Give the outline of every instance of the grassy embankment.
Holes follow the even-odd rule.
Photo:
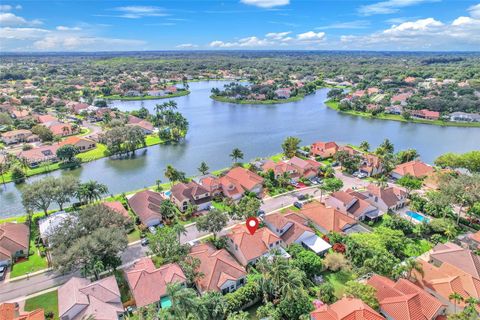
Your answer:
[[[386,114],[382,113],[375,116],[370,113],[366,112],[357,111],[351,110],[342,111],[339,107],[339,103],[335,101],[328,101],[324,103],[330,108],[345,114],[353,115],[371,119],[390,120],[408,123],[418,123],[434,125],[443,126],[468,127],[480,127],[480,123],[460,122],[453,122],[438,120],[432,120],[420,119],[412,118],[407,120],[403,116],[399,115],[391,114]]]
[[[298,95],[287,99],[265,100],[243,100],[235,99],[227,97],[219,96],[215,95],[211,95],[210,98],[216,101],[229,103],[244,104],[280,104],[292,102],[296,102],[301,100],[306,96],[302,95]]]
[[[77,157],[84,163],[100,159],[108,156],[107,149],[106,145],[97,142],[97,147],[92,150],[78,154]],[[27,168],[25,172],[26,176],[28,177],[40,174],[48,173],[62,168],[62,164],[59,162],[41,166],[34,168]],[[146,135],[146,145],[147,147],[159,144],[166,143],[162,140],[156,134]],[[7,172],[0,176],[0,183],[7,183],[13,181],[11,171],[7,171]]]
[[[122,96],[118,95],[98,96],[98,98],[99,98],[107,100],[118,100],[131,101],[152,100],[166,99],[178,97],[183,96],[190,94],[190,91],[186,90],[182,90],[180,91],[175,92],[177,93],[170,94],[163,96],[151,96],[147,95],[143,96]]]

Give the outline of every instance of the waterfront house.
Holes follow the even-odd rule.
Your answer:
[[[40,237],[44,245],[48,245],[48,239],[51,235],[55,233],[56,228],[57,228],[63,223],[68,220],[72,220],[72,215],[63,211],[59,211],[55,213],[44,217],[38,220]]]
[[[361,232],[368,232],[367,228],[357,225],[357,221],[353,218],[332,207],[327,207],[323,204],[317,201],[313,201],[313,202],[305,204],[300,211],[300,215],[304,216],[310,222],[321,232],[325,234],[332,232],[344,233]]]
[[[51,145],[46,145],[38,147],[28,150],[22,151],[18,153],[17,157],[26,161],[29,167],[35,167],[39,166],[42,162],[58,162],[58,159],[56,155],[56,152],[59,147],[58,143]]]
[[[449,115],[450,117],[450,121],[470,122],[480,122],[480,114],[474,113],[456,112],[454,112]]]
[[[402,93],[392,96],[390,101],[392,105],[393,104],[398,104],[402,106],[406,106],[407,104],[407,99],[411,97],[414,94],[411,92],[405,92],[407,93]]]
[[[10,265],[14,263],[18,258],[24,257],[28,257],[29,249],[29,228],[26,224],[18,223],[5,222],[0,225],[0,265]]]
[[[115,276],[110,276],[97,281],[92,282],[88,279],[84,278],[73,277],[64,284],[58,288],[58,315],[61,320],[100,319],[107,319],[112,320],[119,319],[124,311],[121,300],[120,292],[116,281]]]
[[[276,179],[277,179],[285,174],[287,174],[288,175],[290,179],[298,179],[300,175],[298,173],[297,169],[289,163],[281,161],[279,162],[275,162],[269,159],[264,162],[261,166],[261,168],[264,173],[268,173],[271,169],[274,173],[274,175]]]
[[[439,300],[411,282],[405,279],[400,279],[395,282],[388,278],[378,275],[373,275],[366,283],[375,288],[377,299],[380,305],[380,311],[387,319],[396,320],[412,319],[435,320],[439,316],[445,314],[446,306]]]
[[[130,216],[128,211],[123,205],[120,201],[115,201],[111,202],[103,202],[102,205],[116,212],[126,218],[130,219]]]
[[[357,220],[374,220],[381,216],[378,208],[366,201],[366,197],[359,193],[352,190],[348,190],[344,191],[340,191],[334,192],[325,198],[325,204],[338,210],[345,214],[354,218]]]
[[[335,142],[324,142],[318,141],[314,143],[313,143],[310,148],[310,152],[313,156],[318,157],[325,158],[329,158],[331,157],[338,151],[339,147]]]
[[[394,105],[385,108],[385,113],[389,114],[393,114],[400,115],[403,113],[403,107],[399,105]]]
[[[313,229],[308,226],[308,220],[294,212],[291,212],[284,214],[278,212],[265,216],[264,221],[265,225],[274,233],[281,238],[284,244],[288,246],[293,243],[301,244],[305,248],[311,250],[317,254],[323,254],[331,248],[331,245],[316,235]]]
[[[440,113],[436,111],[432,111],[425,109],[421,109],[423,110],[412,110],[411,113],[412,116],[418,118],[430,120],[438,120],[440,117]]]
[[[266,227],[258,228],[252,236],[244,224],[241,225],[237,225],[232,228],[226,236],[227,240],[227,249],[243,266],[254,265],[261,257],[269,255],[270,251],[273,249],[278,249],[284,252],[281,253],[287,254],[281,247],[283,243],[282,239],[267,228]]]
[[[275,95],[280,99],[286,99],[290,98],[291,94],[291,90],[288,88],[280,88],[276,90],[275,91]]]
[[[320,163],[314,160],[308,159],[305,160],[300,158],[296,156],[295,156],[290,159],[286,162],[291,166],[292,166],[299,175],[304,178],[309,179],[317,176],[319,172],[319,169],[321,165]]]
[[[130,123],[126,125],[135,126],[141,128],[144,133],[147,134],[152,134],[155,129],[155,127],[150,122],[145,120],[141,120],[132,124]]]
[[[79,103],[74,102],[68,105],[67,103],[67,105],[70,109],[71,112],[78,115],[79,114],[86,110],[89,106],[88,104],[82,103],[79,102]]]
[[[217,250],[211,243],[203,243],[191,247],[189,255],[200,260],[200,264],[197,271],[205,275],[196,279],[196,286],[198,291],[202,294],[209,291],[217,291],[225,294],[236,290],[245,284],[247,274],[245,268],[242,266],[224,249]]]
[[[133,295],[137,307],[143,307],[152,304],[156,304],[157,307],[169,307],[171,304],[170,299],[167,294],[167,284],[179,283],[185,286],[186,282],[186,278],[182,270],[178,264],[174,263],[166,264],[156,268],[152,260],[148,257],[145,257],[136,262],[135,262],[133,266],[126,270],[126,276],[129,287]]]
[[[364,154],[363,156],[362,154],[362,159],[360,164],[359,171],[366,174],[368,176],[375,176],[380,174],[384,172],[384,168],[381,159],[377,156],[373,154]]]
[[[433,167],[419,160],[414,160],[412,161],[397,165],[393,171],[392,170],[391,176],[395,179],[399,179],[406,175],[409,175],[416,178],[423,178],[433,173],[434,171]]]
[[[189,183],[178,183],[174,185],[171,189],[171,195],[170,197],[173,203],[178,207],[181,212],[185,212],[190,204],[196,206],[198,211],[206,210],[210,207],[211,203],[211,196],[209,191],[201,185],[194,181],[190,181]]]
[[[59,143],[60,146],[68,145],[72,145],[76,147],[79,151],[80,152],[85,152],[96,148],[96,142],[92,140],[85,138],[76,136],[72,136],[60,142]]]
[[[128,199],[128,203],[130,207],[140,220],[142,224],[148,227],[152,226],[156,226],[162,223],[162,216],[160,212],[160,205],[164,200],[160,193],[154,192],[149,190],[145,190],[136,193]]]
[[[232,182],[233,184],[237,183],[246,191],[258,194],[258,195],[262,192],[263,184],[264,179],[255,173],[244,168],[240,167],[235,167],[228,171],[224,176],[226,178]],[[227,181],[222,180],[222,184]]]
[[[363,199],[379,209],[383,213],[390,211],[395,211],[405,206],[408,200],[407,197],[407,193],[398,187],[392,186],[384,188],[377,186],[373,184],[369,184],[365,191],[357,192],[366,197]]]
[[[315,310],[310,313],[310,319],[313,320],[381,320],[386,319],[361,300],[356,298],[344,297],[343,298],[330,305],[324,304],[319,307]]]

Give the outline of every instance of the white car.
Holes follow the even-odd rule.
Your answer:
[[[152,226],[151,226],[148,228],[149,230],[152,234],[156,234],[157,232],[157,231],[156,227]]]

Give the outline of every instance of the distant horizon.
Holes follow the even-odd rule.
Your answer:
[[[331,50],[365,51],[440,52],[476,52],[480,50],[480,0],[344,0],[340,1],[328,0],[315,1],[297,0],[231,0],[215,1],[197,0],[165,1],[143,0],[89,1],[45,0],[41,1],[7,0],[0,5],[0,52],[101,52],[201,50]]]

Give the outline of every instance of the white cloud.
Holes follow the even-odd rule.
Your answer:
[[[126,48],[133,49],[141,49],[145,47],[145,42],[140,40],[121,39],[113,38],[108,38],[89,36],[78,36],[72,35],[64,36],[56,35],[47,36],[33,43],[34,48],[41,51],[100,51],[123,50]]]
[[[469,50],[478,50],[480,47],[480,19],[462,16],[455,19],[450,23],[439,21],[433,18],[420,19],[412,21],[405,22],[398,25],[393,25],[387,29],[367,35],[361,36],[345,35],[340,38],[343,48],[354,49],[397,50],[454,50],[458,49]]]
[[[43,23],[41,21],[37,19],[33,20],[28,20],[22,17],[16,15],[12,13],[6,12],[8,13],[0,13],[0,25],[5,26],[11,26],[32,25],[39,25]]]
[[[138,19],[144,17],[151,17],[166,16],[168,15],[163,8],[158,7],[154,6],[124,6],[120,7],[113,8],[117,11],[124,13],[116,17],[118,17],[133,19]]]
[[[475,5],[474,5],[469,8],[468,10],[470,14],[472,17],[480,19],[480,3]]]
[[[257,48],[271,48],[281,46],[303,47],[307,46],[309,47],[321,43],[325,38],[325,32],[318,32],[318,33],[311,31],[296,35],[297,36],[289,36],[292,32],[289,31],[285,32],[267,33],[263,39],[255,36],[246,37],[235,41],[227,42],[218,40],[210,42],[209,46],[215,48]]]
[[[288,5],[290,2],[290,0],[241,0],[242,3],[255,6],[262,8],[269,8]]]
[[[12,10],[12,6],[10,5],[0,5],[0,11],[8,11]]]
[[[308,31],[310,32],[307,32],[300,34],[297,35],[297,39],[301,41],[320,41],[324,39],[325,37],[325,33],[323,32],[319,32],[317,33],[312,31]]]
[[[182,44],[175,46],[178,48],[187,49],[192,48],[196,48],[199,46],[195,44],[185,43],[187,44]]]
[[[358,10],[360,14],[365,15],[386,14],[390,14],[398,12],[402,8],[419,4],[427,2],[435,2],[440,0],[388,0],[372,4],[366,5],[361,6]]]
[[[78,31],[83,30],[79,27],[75,27],[61,26],[61,25],[56,27],[56,30],[61,31]]]
[[[266,38],[270,38],[276,40],[280,40],[284,38],[291,33],[289,30],[288,32],[268,33],[266,34]]]
[[[356,20],[354,21],[340,22],[327,25],[314,28],[318,30],[335,29],[362,29],[366,28],[370,26],[370,22],[366,20]]]
[[[20,28],[2,27],[4,28],[0,28],[0,39],[24,40],[35,39],[41,37],[50,32],[51,31],[43,29],[35,28]]]

